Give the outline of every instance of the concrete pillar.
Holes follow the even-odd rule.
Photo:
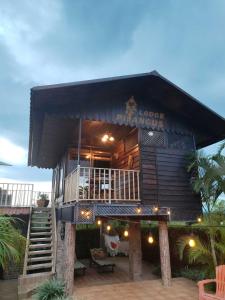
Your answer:
[[[135,280],[133,281],[139,280],[141,279],[142,273],[142,259],[141,240],[141,233],[140,222],[137,221],[137,223],[132,223],[132,221],[129,225],[129,273],[130,279]]]
[[[57,279],[61,280],[65,283],[66,291],[68,295],[72,295],[73,294],[74,284],[74,265],[76,257],[75,254],[75,239],[76,229],[75,225],[74,225],[70,223],[65,223],[65,233],[63,241],[61,238],[63,224],[60,220],[57,225],[57,246],[56,253],[57,251],[56,267],[56,271]]]
[[[162,282],[165,287],[169,287],[171,284],[171,272],[170,257],[169,244],[168,233],[168,229],[167,222],[163,221],[160,221],[159,224],[159,242],[160,252],[161,270]]]

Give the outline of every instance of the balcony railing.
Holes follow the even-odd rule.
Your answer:
[[[66,177],[65,182],[65,193],[64,198],[65,202],[78,201],[87,201],[91,200],[95,201],[106,201],[110,203],[113,201],[140,201],[139,178],[139,170],[131,170],[117,169],[101,168],[79,167]]]
[[[0,207],[28,207],[35,206],[38,204],[36,203],[39,198],[40,194],[44,194],[47,195],[47,196],[50,201],[49,203],[51,203],[51,193],[42,192],[38,192],[33,190],[34,187],[33,184],[15,183],[0,183]]]

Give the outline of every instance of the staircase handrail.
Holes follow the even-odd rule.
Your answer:
[[[29,220],[28,224],[27,235],[26,244],[25,253],[24,262],[23,271],[23,275],[26,275],[27,268],[28,252],[30,241],[30,228],[31,224],[32,212],[32,206],[30,206]]]

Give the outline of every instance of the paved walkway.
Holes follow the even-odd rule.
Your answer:
[[[136,282],[129,282],[117,284],[101,285],[96,286],[75,288],[74,299],[79,300],[144,300],[198,300],[198,290],[196,284],[192,281],[182,278],[175,278],[172,282],[172,286],[168,288],[163,287],[160,280],[147,280]]]
[[[17,300],[17,280],[0,280],[0,300]]]

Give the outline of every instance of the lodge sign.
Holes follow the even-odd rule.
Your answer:
[[[164,125],[165,117],[164,113],[138,109],[137,103],[136,102],[133,96],[125,103],[125,112],[123,113],[118,113],[116,116],[116,121],[120,123],[126,124],[139,127],[144,127],[153,129],[158,130],[162,130],[164,129]]]

